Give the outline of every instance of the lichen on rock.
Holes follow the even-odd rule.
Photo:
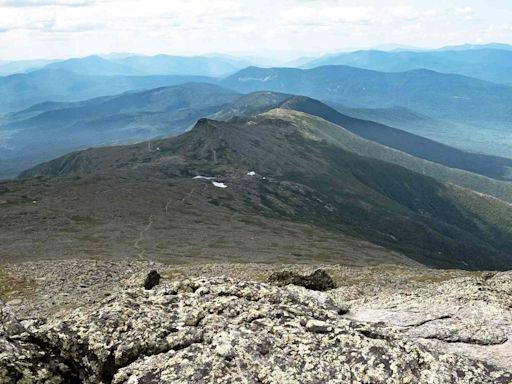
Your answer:
[[[76,310],[41,324],[37,322],[26,327],[9,317],[2,317],[2,334],[25,334],[32,344],[14,345],[9,353],[18,366],[13,370],[5,358],[0,359],[0,372],[14,383],[21,365],[29,363],[21,356],[29,356],[34,372],[30,378],[35,383],[66,382],[65,372],[85,384],[112,383],[201,383],[226,382],[303,383],[343,383],[350,382],[375,383],[510,383],[512,374],[483,363],[454,355],[434,353],[404,337],[399,331],[377,324],[354,322],[340,314],[338,306],[326,296],[320,297],[303,288],[282,288],[262,283],[240,281],[227,278],[192,278],[163,282],[149,291],[140,286],[130,286],[94,305]],[[48,359],[34,359],[35,354],[56,354],[64,367],[60,372],[51,366]],[[47,378],[37,378],[38,372],[47,372]]]

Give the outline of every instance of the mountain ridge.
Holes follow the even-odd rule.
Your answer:
[[[512,87],[484,81],[460,75],[446,74],[424,69],[419,69],[395,73],[388,73],[340,65],[331,65],[310,69],[249,67],[223,80],[220,84],[245,93],[264,90],[308,96],[323,101],[338,102],[350,107],[389,107],[402,106],[433,117],[448,118],[455,120],[482,119],[482,114],[469,108],[477,103],[479,108],[496,120],[510,118],[510,111],[505,108],[505,100],[512,98]],[[435,96],[431,91],[436,83]],[[460,117],[467,112],[466,116]]]
[[[507,268],[512,259],[505,251],[512,241],[507,225],[508,212],[512,212],[512,205],[485,197],[463,189],[456,191],[442,183],[399,166],[348,151],[334,141],[322,140],[326,127],[311,123],[299,112],[279,110],[251,118],[234,118],[226,122],[201,119],[193,130],[172,139],[153,141],[150,148],[144,144],[127,147],[98,149],[74,154],[71,162],[56,165],[53,171],[62,182],[70,178],[109,179],[111,174],[126,175],[130,181],[121,182],[122,188],[134,188],[147,175],[170,182],[178,189],[178,180],[186,179],[207,191],[219,190],[215,203],[235,212],[257,212],[266,217],[316,226],[359,238],[401,253],[417,261],[435,266],[456,266],[462,268]],[[486,215],[471,204],[480,200],[493,207],[493,216]],[[221,190],[207,180],[192,180],[194,176],[212,177],[227,188]],[[36,178],[16,181],[29,184],[36,182]],[[255,178],[246,175],[250,170],[261,176]],[[282,113],[293,114],[292,118],[283,119]],[[332,134],[339,135],[340,129],[335,125]],[[103,164],[99,169],[93,164]],[[210,210],[206,204],[202,209]]]
[[[21,110],[42,102],[55,101],[67,102],[72,101],[77,101],[139,89],[145,89],[182,84],[188,82],[203,82],[214,83],[218,80],[202,76],[103,76],[83,75],[59,69],[42,69],[33,72],[0,77],[0,95],[4,101],[0,107],[0,113],[7,113]]]
[[[408,51],[390,52],[375,50],[364,50],[332,55],[314,60],[302,66],[304,68],[311,68],[324,65],[350,65],[363,68],[387,72],[401,72],[409,70],[423,68],[445,73],[452,73],[504,84],[512,84],[512,78],[510,74],[512,67],[509,63],[512,61],[512,49],[482,48],[451,50],[447,49],[429,51]]]

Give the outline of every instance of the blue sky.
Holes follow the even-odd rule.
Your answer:
[[[275,55],[288,59],[293,56],[324,53],[396,43],[408,46],[433,47],[465,43],[512,42],[512,4],[511,0],[463,1],[419,0],[407,1],[379,0],[179,0],[0,0],[0,60],[82,56],[95,53],[121,52],[187,54],[220,53],[246,55]]]

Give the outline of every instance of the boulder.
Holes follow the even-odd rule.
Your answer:
[[[278,286],[294,285],[301,286],[311,290],[324,291],[335,289],[336,285],[331,276],[323,269],[319,269],[309,275],[304,276],[291,271],[273,272],[268,279],[269,282]]]
[[[146,290],[150,290],[156,286],[160,283],[161,276],[160,275],[156,270],[151,270],[148,274],[145,279],[144,283],[144,287]]]

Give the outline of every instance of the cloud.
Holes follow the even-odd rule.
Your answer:
[[[395,20],[400,21],[410,21],[417,20],[421,16],[420,12],[416,9],[411,7],[405,6],[401,6],[403,7],[396,7],[391,10],[391,15]]]
[[[487,32],[490,33],[505,33],[512,32],[512,24],[502,23],[504,24],[492,24],[487,28]]]
[[[480,35],[487,40],[510,41],[510,21],[512,17],[512,8],[496,10],[485,2],[471,7],[462,2],[457,6],[435,1],[419,0],[280,0],[26,0],[0,0],[0,43],[3,57],[9,56],[23,58],[41,56],[64,57],[123,50],[154,54],[163,52],[176,54],[213,52],[258,54],[265,52],[299,51],[305,54],[371,46],[387,42],[394,42],[406,45],[423,45],[438,46],[474,41]]]
[[[453,9],[453,13],[457,16],[471,16],[474,12],[473,8],[469,6],[465,6],[467,7],[457,8]]]
[[[90,6],[95,4],[96,0],[0,0],[0,6],[11,7],[43,7],[52,6],[75,7]]]
[[[285,11],[282,15],[282,23],[286,25],[299,26],[333,26],[339,24],[366,24],[374,21],[375,9],[372,7],[346,7],[338,6],[316,7],[298,6]]]
[[[55,12],[36,12],[24,13],[13,11],[11,12],[4,12],[0,13],[0,30],[5,33],[11,31],[34,31],[47,33],[66,32],[70,33],[104,29],[107,26],[103,23],[90,18],[84,18],[82,12],[74,12],[62,14]]]

